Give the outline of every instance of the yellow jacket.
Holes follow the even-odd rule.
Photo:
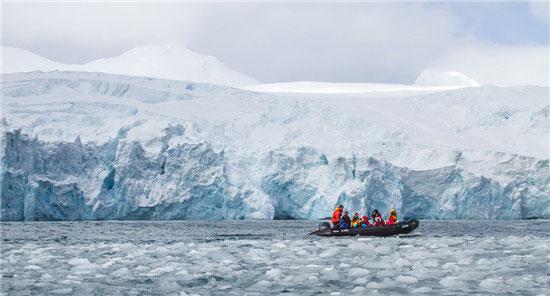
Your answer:
[[[360,219],[359,218],[354,216],[351,221],[351,227],[359,227],[360,223]]]

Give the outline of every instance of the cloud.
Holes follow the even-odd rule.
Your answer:
[[[474,74],[464,73],[479,81],[508,84],[516,77],[518,83],[526,81],[527,76],[515,75],[511,69],[505,78],[506,69],[521,67],[520,73],[539,73],[545,77],[540,65],[530,59],[533,53],[539,58],[542,65],[548,65],[548,56],[523,45],[503,47],[486,45],[466,28],[460,14],[476,8],[475,4],[463,4],[457,12],[448,4],[424,3],[169,3],[141,3],[137,2],[115,3],[88,2],[72,3],[3,3],[4,15],[3,44],[24,48],[50,59],[66,63],[84,63],[100,58],[115,56],[136,46],[180,41],[196,52],[216,56],[231,68],[262,81],[273,82],[302,80],[413,83],[422,70],[431,67],[453,67],[444,71],[465,69],[470,72],[482,71]],[[541,7],[549,5],[534,3],[529,6],[531,12],[542,20],[549,18]],[[493,70],[486,67],[495,67],[505,72],[497,71],[494,77],[503,77],[499,82],[488,74]],[[481,67],[462,65],[463,60],[476,60]],[[528,61],[520,61],[522,52]],[[493,6],[489,5],[484,12],[491,11]],[[533,76],[534,81],[538,83],[542,80]],[[518,8],[507,6],[501,9]],[[485,19],[493,17],[490,13]]]
[[[36,3],[24,2],[26,3],[3,3],[5,19],[2,31],[6,45],[21,47],[52,59],[67,63],[84,63],[98,58],[114,56],[133,47],[150,43],[163,43],[175,40],[185,42],[193,37],[200,14],[201,6],[190,4],[183,6],[177,3],[167,3],[160,5],[153,3],[62,3],[58,2]]]
[[[539,21],[547,26],[550,26],[550,3],[545,1],[539,1],[535,2],[530,2],[529,5],[529,10],[532,15]]]
[[[7,45],[25,48],[51,59],[67,63],[84,63],[98,58],[113,56],[136,46],[152,43],[156,44],[175,41],[182,42],[197,52],[216,56],[229,65],[248,75],[264,81],[315,80],[350,81],[412,82],[427,61],[453,47],[456,40],[453,36],[455,26],[453,18],[443,6],[428,6],[420,4],[348,3],[341,4],[327,3],[271,3],[267,4],[247,3],[212,3],[208,4],[176,3],[155,4],[151,3],[8,3],[3,31]]]

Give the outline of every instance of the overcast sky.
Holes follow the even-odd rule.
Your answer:
[[[495,67],[504,67],[498,71],[504,79],[519,79],[529,72],[536,79],[548,79],[548,56],[549,36],[548,3],[460,3],[450,4],[420,3],[322,3],[216,3],[204,4],[182,3],[57,3],[2,3],[2,44],[26,49],[50,59],[66,63],[84,63],[99,58],[115,56],[136,46],[172,42],[181,42],[194,51],[215,56],[229,66],[244,74],[265,82],[304,80],[411,83],[424,68],[469,71],[493,80]],[[519,67],[518,73],[510,73]]]

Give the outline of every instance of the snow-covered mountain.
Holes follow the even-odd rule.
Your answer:
[[[548,148],[549,119],[548,87],[480,87],[456,89],[424,94],[404,91],[399,95],[380,97],[362,93],[335,94],[279,95],[260,93],[216,85],[95,73],[50,72],[5,74],[2,87],[4,127],[1,184],[2,220],[122,219],[228,219],[317,218],[327,216],[337,203],[362,212],[376,208],[385,211],[395,207],[403,217],[512,219],[539,217],[550,218],[550,184]]]
[[[126,75],[154,77],[158,78],[201,82],[231,86],[245,86],[259,83],[258,81],[234,71],[226,66],[216,58],[212,56],[204,56],[192,51],[181,45],[175,44],[166,44],[168,45],[156,46],[148,45],[130,50],[117,57],[102,59],[91,62],[84,65],[77,71],[101,72]]]
[[[245,86],[259,83],[260,82],[230,69],[216,58],[199,54],[188,49],[182,45],[173,43],[164,45],[148,45],[132,49],[116,57],[101,59],[82,65],[69,65],[52,61],[22,49],[2,46],[2,56],[6,64],[2,71],[4,73],[59,70],[66,71],[101,72],[107,73],[158,78],[199,82],[232,86]]]
[[[45,58],[23,49],[6,46],[0,46],[0,55],[2,62],[0,68],[1,73],[29,72],[34,71],[48,71],[64,69],[67,65],[49,60]]]
[[[427,69],[422,71],[415,81],[415,85],[420,86],[446,86],[469,87],[473,87],[482,86],[478,82],[471,78],[459,72],[453,71],[439,71],[431,70]]]

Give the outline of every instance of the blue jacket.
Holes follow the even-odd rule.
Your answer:
[[[349,225],[343,221],[341,219],[339,227],[341,229],[345,229],[349,228]]]

